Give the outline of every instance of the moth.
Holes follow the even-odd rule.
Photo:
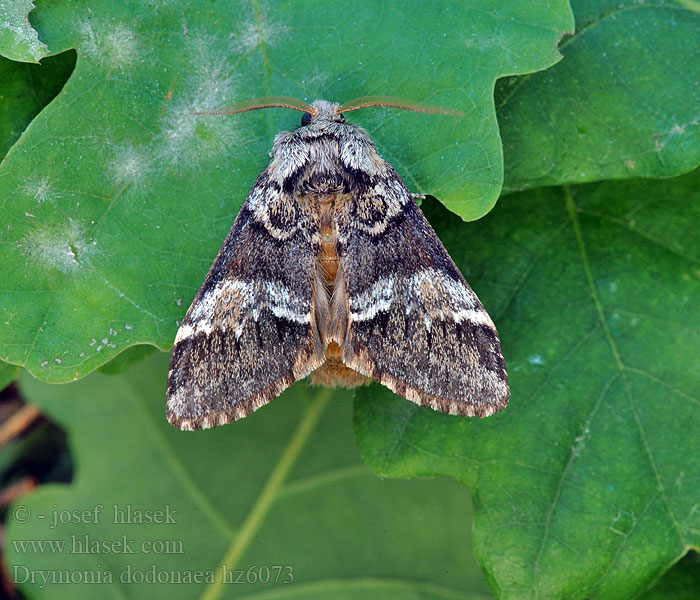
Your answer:
[[[369,106],[391,106],[426,112],[451,112],[385,97],[361,98],[343,105],[316,99],[311,105],[294,99],[273,97],[234,106],[207,114],[228,114],[266,107],[285,107],[303,112],[300,128],[275,135],[269,166],[258,176],[203,284],[180,326],[170,358],[166,412],[169,423],[184,430],[209,428],[243,418],[276,397],[292,383],[309,375],[313,384],[353,387],[375,380],[412,402],[452,415],[487,417],[508,403],[509,386],[496,326],[464,279],[396,171],[381,158],[366,131],[345,121],[344,113]]]

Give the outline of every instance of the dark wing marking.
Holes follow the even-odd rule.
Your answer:
[[[323,351],[318,346],[314,319],[313,296],[316,255],[318,251],[318,229],[294,200],[264,171],[253,186],[203,284],[181,324],[171,355],[168,380],[166,414],[170,423],[182,429],[197,429],[213,427],[246,416],[275,397],[293,382],[304,377],[323,362]]]
[[[343,362],[349,367],[374,378],[400,395],[419,404],[450,414],[487,416],[501,409],[508,403],[509,391],[505,365],[496,329],[482,305],[457,268],[397,174],[391,168],[388,175],[357,194],[338,218],[338,252],[348,297],[348,330],[343,349]]]

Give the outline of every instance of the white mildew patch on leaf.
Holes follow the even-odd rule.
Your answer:
[[[318,65],[316,65],[308,72],[302,73],[300,79],[300,84],[308,88],[315,89],[326,89],[330,87],[329,83],[331,78],[331,73],[328,69]],[[344,101],[347,99],[343,98],[344,99],[333,99],[339,101]],[[307,97],[307,101],[311,100],[312,101],[316,99],[316,98],[311,99]]]
[[[125,184],[130,184],[136,186],[142,183],[144,179],[152,170],[152,160],[145,148],[135,146],[128,142],[123,142],[114,145],[111,149],[107,164],[107,175],[109,179],[114,185]]]
[[[47,46],[38,39],[38,32],[32,28],[27,16],[34,7],[33,0],[5,0],[0,3],[0,50],[2,55],[13,60],[37,62],[49,53]]]
[[[96,352],[98,353],[107,348],[113,349],[116,348],[115,338],[119,333],[118,328],[122,329],[120,325],[115,324],[114,326],[110,325],[107,330],[97,337],[93,338],[87,338],[80,334],[75,338],[76,347],[70,350],[64,350],[61,356],[48,356],[45,354],[39,358],[39,367],[42,369],[52,366],[71,365],[73,366],[81,364],[85,357]],[[84,349],[80,350],[81,344]]]
[[[27,179],[22,189],[26,194],[34,199],[38,203],[53,202],[61,196],[53,190],[48,176],[43,175],[37,178],[32,177]]]
[[[90,256],[97,250],[97,242],[86,235],[84,225],[77,220],[70,219],[55,226],[39,225],[25,234],[17,245],[18,251],[29,258],[35,266],[58,271],[68,274],[88,265]]]
[[[94,348],[95,352],[101,352],[105,348],[115,348],[114,337],[118,335],[118,331],[114,328],[110,327],[106,333],[102,336],[98,338],[91,339],[89,345]]]
[[[209,36],[191,37],[187,46],[188,54],[193,55],[193,68],[173,95],[173,102],[166,107],[161,132],[155,139],[161,146],[156,150],[158,157],[171,164],[194,164],[199,160],[215,157],[229,152],[238,137],[233,119],[217,116],[196,114],[203,111],[209,111],[232,101],[235,96],[235,78],[228,54],[221,56],[221,49],[216,40]]]
[[[226,155],[230,151],[238,136],[233,120],[223,117],[195,114],[201,109],[198,101],[188,102],[184,101],[175,103],[167,109],[161,133],[156,139],[161,144],[157,150],[158,158],[168,163],[175,165],[195,166],[200,161]],[[213,123],[219,119],[222,123]]]
[[[82,39],[81,50],[107,68],[122,70],[133,62],[139,54],[137,37],[134,31],[125,26],[120,24],[104,26],[101,23],[98,27],[91,20],[83,19],[79,28]]]
[[[273,45],[288,32],[287,26],[269,16],[272,11],[258,8],[251,3],[246,11],[255,13],[249,19],[242,21],[236,29],[235,33],[231,34],[231,43],[229,46],[229,50],[235,53],[247,53],[257,48],[262,45]]]
[[[655,152],[659,153],[663,152],[667,145],[671,143],[677,143],[682,136],[687,133],[698,132],[700,124],[700,113],[682,124],[674,123],[667,131],[653,135]]]
[[[204,32],[195,31],[189,33],[185,46],[185,51],[191,64],[191,68],[188,74],[189,86],[195,90],[196,110],[205,110],[230,101],[234,90],[233,83],[234,60],[226,48],[222,48],[221,40]]]

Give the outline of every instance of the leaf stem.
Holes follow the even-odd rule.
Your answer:
[[[215,582],[207,587],[201,597],[202,600],[215,600],[220,597],[224,590],[222,577],[225,565],[226,570],[232,571],[242,554],[246,551],[262,524],[273,503],[277,498],[284,482],[316,425],[332,394],[332,389],[324,388],[319,391],[301,419],[297,428],[266,482],[261,492],[224,555],[215,574]]]

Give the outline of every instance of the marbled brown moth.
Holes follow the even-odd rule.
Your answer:
[[[295,99],[271,97],[229,107],[207,114],[229,114],[278,105],[303,112],[300,128],[276,135],[269,165],[257,178],[203,284],[181,324],[171,354],[167,390],[167,420],[183,430],[207,428],[241,419],[276,397],[292,383],[309,375],[314,384],[351,387],[375,380],[417,404],[454,415],[486,417],[506,406],[509,396],[507,373],[496,328],[392,166],[381,158],[365,130],[346,122],[343,113],[368,106],[395,106],[425,112],[452,112],[385,97],[366,97],[341,105],[319,100],[310,105]]]

